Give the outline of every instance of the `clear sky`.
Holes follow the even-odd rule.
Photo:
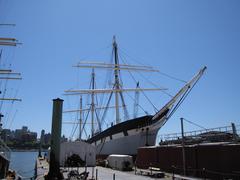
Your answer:
[[[50,132],[52,111],[52,99],[59,97],[64,99],[64,108],[67,109],[68,100],[63,95],[64,90],[76,87],[77,81],[85,85],[90,76],[81,74],[77,78],[77,71],[71,66],[83,59],[105,60],[109,61],[111,50],[112,35],[116,35],[119,47],[140,63],[153,66],[166,73],[184,80],[188,80],[202,67],[206,65],[208,68],[206,73],[202,78],[186,100],[178,110],[160,131],[161,134],[179,132],[180,128],[179,118],[182,117],[208,128],[229,125],[232,121],[239,125],[240,117],[240,86],[239,82],[240,72],[240,2],[236,0],[203,0],[199,1],[193,0],[176,1],[170,0],[131,0],[111,1],[113,0],[91,1],[73,0],[69,1],[59,0],[43,0],[39,1],[25,0],[0,0],[0,23],[15,23],[16,27],[0,27],[0,35],[16,37],[23,45],[19,46],[13,50],[9,48],[3,52],[3,60],[11,62],[14,70],[22,72],[23,81],[16,83],[17,90],[19,87],[18,97],[22,98],[22,103],[14,103],[13,115],[17,111],[16,116],[11,124],[12,114],[5,122],[6,127],[19,128],[23,125],[27,125],[31,130],[39,132],[43,129]],[[172,95],[183,84],[154,74],[147,74],[147,78],[151,78],[160,86],[167,87]],[[155,105],[160,108],[162,104],[163,96],[155,93],[152,97]],[[70,125],[64,125],[63,133],[68,134],[71,129]],[[185,123],[186,130],[191,130],[196,127]]]

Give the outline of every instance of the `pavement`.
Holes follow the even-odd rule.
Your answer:
[[[89,172],[88,179],[103,180],[144,180],[163,179],[173,179],[169,177],[167,178],[155,178],[142,175],[139,174],[141,173],[137,173],[136,176],[134,171],[121,171],[103,167],[98,166],[96,167],[87,167],[87,172]],[[84,172],[85,170],[85,168],[81,168],[65,168],[64,171],[65,171],[63,174],[65,179],[66,177],[67,179],[67,174],[72,170],[76,170],[80,173]]]
[[[88,180],[94,179],[95,180],[151,180],[155,179],[168,180],[172,179],[172,175],[168,173],[165,173],[165,177],[163,178],[158,178],[153,176],[149,177],[150,173],[150,171],[144,170],[146,171],[142,171],[138,168],[135,175],[135,171],[121,171],[103,167],[97,166],[95,167],[86,167],[86,171],[90,173],[88,175]],[[39,180],[44,180],[44,175],[48,174],[49,169],[49,165],[46,159],[38,159],[36,163],[36,179]],[[68,179],[68,175],[70,171],[75,170],[75,172],[81,173],[85,171],[85,167],[82,167],[78,168],[61,168],[61,172],[62,170],[63,172],[64,179]],[[175,179],[177,179],[196,180],[196,178],[182,177],[184,176],[175,175]],[[73,180],[78,178],[71,178]]]

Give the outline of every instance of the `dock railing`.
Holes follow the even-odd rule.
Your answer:
[[[184,137],[187,139],[198,140],[196,139],[202,138],[213,137],[217,135],[217,136],[232,135],[234,134],[234,130],[233,130],[232,126],[225,126],[221,127],[213,128],[199,130],[193,131],[184,132]],[[157,142],[159,143],[168,141],[172,141],[179,140],[182,138],[182,134],[180,133],[170,133],[172,134],[159,135],[157,138]],[[236,134],[238,137],[239,139],[240,133],[240,125],[237,125],[235,126],[236,130]]]
[[[11,149],[6,145],[4,141],[0,138],[0,155],[9,161],[10,161],[11,153]]]

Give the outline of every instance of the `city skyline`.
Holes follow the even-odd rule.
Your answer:
[[[17,134],[19,130],[20,131],[27,133],[35,133],[38,135],[36,136],[39,140],[41,137],[42,132],[43,130],[45,134],[49,134],[52,132],[45,132],[45,131],[43,128],[40,132],[40,133],[32,131],[30,130],[32,129],[27,128],[29,127],[24,125],[20,128],[14,129],[5,129],[5,128],[1,130],[4,132],[11,130],[9,131],[13,132],[17,132]]]

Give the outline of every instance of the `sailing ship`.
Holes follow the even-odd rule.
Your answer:
[[[21,74],[13,71],[11,68],[4,68],[1,63],[0,64],[0,88],[1,86],[0,95],[0,135],[2,135],[2,129],[3,125],[2,120],[4,118],[4,114],[2,113],[3,109],[3,104],[7,101],[9,101],[13,103],[15,101],[21,101],[21,99],[15,98],[7,97],[7,81],[10,80],[21,80]],[[9,169],[10,160],[11,154],[11,150],[0,136],[0,179],[6,178],[7,173]],[[19,44],[17,40],[18,39],[12,38],[0,37],[0,47],[9,47],[17,46]],[[5,48],[0,49],[0,62],[1,62],[2,58],[3,50]],[[0,24],[0,26],[15,26],[12,24]]]
[[[104,63],[88,61],[79,62],[75,67],[80,68],[88,68],[92,69],[91,78],[90,89],[71,89],[65,91],[65,95],[70,96],[68,95],[80,96],[80,108],[76,110],[68,110],[63,112],[73,113],[74,112],[80,113],[79,122],[78,122],[80,130],[79,137],[81,140],[86,123],[82,116],[83,112],[87,111],[91,112],[91,134],[85,141],[95,146],[98,157],[105,157],[111,154],[117,154],[136,155],[138,147],[155,145],[157,134],[159,130],[169,119],[184,100],[191,90],[201,77],[206,69],[204,66],[189,82],[186,82],[184,86],[160,109],[156,113],[152,115],[147,114],[147,115],[136,117],[137,113],[134,113],[134,117],[121,122],[119,109],[122,108],[124,116],[128,118],[129,117],[126,109],[126,105],[123,94],[126,92],[135,92],[135,97],[138,97],[140,92],[151,91],[165,91],[165,88],[140,88],[138,81],[136,88],[124,88],[120,77],[121,71],[140,71],[153,72],[158,71],[149,66],[130,65],[119,62],[118,47],[115,36],[112,45],[112,56],[114,60],[113,63]],[[110,89],[96,89],[95,84],[95,69],[112,69],[114,78]],[[94,118],[97,110],[103,110],[102,117],[105,117],[108,109],[113,108],[115,109],[115,123],[105,129],[102,128],[102,121],[96,120],[96,124]],[[99,94],[109,94],[109,98],[105,107],[97,107],[95,100],[95,96]],[[89,94],[91,97],[90,107],[84,109],[82,105],[82,94]],[[110,101],[115,94],[115,105],[110,107]],[[134,111],[137,112],[136,108],[139,104],[138,100],[135,100],[134,105]],[[110,120],[114,119],[111,115]],[[97,124],[97,129],[94,125]]]

